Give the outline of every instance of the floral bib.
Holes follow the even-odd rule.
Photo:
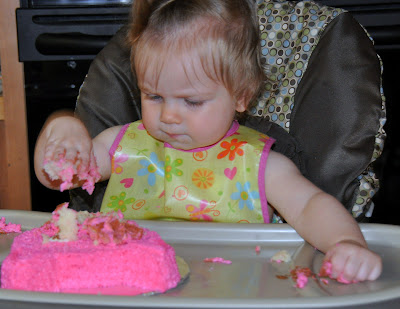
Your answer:
[[[107,189],[102,202],[101,211],[105,212],[121,210],[126,218],[138,219],[188,220],[197,221],[269,223],[268,207],[265,192],[265,170],[268,154],[274,140],[263,134],[234,122],[231,128],[222,140],[211,146],[189,150],[178,150],[151,137],[140,120],[123,127],[110,150],[112,165],[112,172]]]

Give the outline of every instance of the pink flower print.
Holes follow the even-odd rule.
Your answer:
[[[211,207],[206,207],[210,204],[205,200],[202,200],[199,207],[190,204],[186,205],[186,210],[191,213],[189,215],[193,221],[203,220],[204,221],[213,221],[213,218],[207,214],[213,212],[213,216],[217,216],[221,213],[217,210],[214,210],[215,204]]]
[[[112,173],[121,174],[123,171],[123,167],[118,163],[122,163],[127,161],[129,157],[127,154],[120,154],[122,155],[114,156],[112,159],[112,163],[111,161],[112,167]]]

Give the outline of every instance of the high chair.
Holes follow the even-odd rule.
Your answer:
[[[381,62],[373,47],[373,42],[364,29],[344,10],[323,6],[310,1],[257,0],[257,13],[260,26],[262,63],[266,74],[266,86],[244,123],[277,139],[274,150],[285,154],[293,160],[305,176],[322,189],[339,199],[358,221],[363,221],[373,210],[372,197],[380,186],[372,165],[382,152],[385,135],[383,128],[385,121],[385,104],[381,84]],[[95,136],[108,127],[134,121],[141,118],[140,105],[140,95],[130,69],[129,51],[124,44],[127,28],[123,27],[95,59],[81,88],[76,107],[76,113],[86,124],[91,135]],[[98,183],[93,195],[89,196],[80,189],[72,190],[70,207],[83,210],[98,211],[107,183]]]
[[[299,143],[306,176],[322,189],[338,198],[353,215],[361,221],[374,209],[371,199],[380,186],[373,168],[373,163],[382,153],[385,134],[383,127],[386,119],[385,104],[381,83],[381,62],[373,47],[373,42],[366,31],[344,10],[323,6],[307,1],[296,2],[284,1],[258,1],[258,14],[261,32],[261,51],[266,73],[269,77],[265,89],[252,113],[281,126]],[[282,17],[282,10],[287,13]]]

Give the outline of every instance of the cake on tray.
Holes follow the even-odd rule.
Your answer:
[[[154,231],[139,227],[136,222],[129,220],[124,220],[122,214],[113,212],[105,214],[99,213],[77,212],[68,208],[66,203],[53,212],[52,220],[40,227],[22,233],[15,237],[10,253],[2,263],[1,274],[1,288],[11,289],[50,292],[128,295],[134,295],[153,292],[164,292],[175,287],[180,282],[181,278],[176,261],[174,248],[169,245]]]

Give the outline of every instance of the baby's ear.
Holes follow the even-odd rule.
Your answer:
[[[246,97],[247,96],[243,96],[237,100],[236,105],[236,111],[238,112],[242,112],[246,111],[248,105],[248,101]]]

